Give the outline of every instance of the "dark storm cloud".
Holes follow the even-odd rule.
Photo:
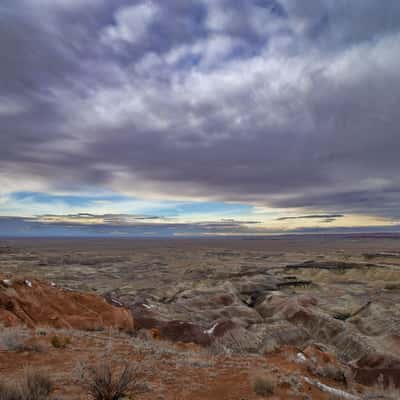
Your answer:
[[[305,3],[292,0],[255,0],[241,3],[225,0],[180,1],[24,0],[4,0],[0,6],[0,179],[6,180],[0,191],[25,190],[24,185],[40,185],[40,189],[83,190],[87,188],[111,189],[132,194],[215,199],[285,207],[307,208],[311,211],[371,213],[388,217],[399,217],[400,183],[397,172],[400,167],[399,105],[400,101],[400,2],[389,0],[383,5],[375,0],[310,0]]]

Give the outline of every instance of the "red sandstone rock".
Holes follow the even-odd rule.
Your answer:
[[[50,284],[36,280],[29,281],[25,280],[13,280],[11,285],[0,285],[0,322],[7,326],[12,326],[22,323],[32,328],[39,326],[47,326],[57,328],[88,330],[100,330],[108,328],[114,328],[127,331],[134,329],[133,319],[130,312],[123,308],[114,307],[107,303],[105,299],[97,295],[69,291],[54,287]]]

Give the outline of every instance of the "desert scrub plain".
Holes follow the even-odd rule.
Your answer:
[[[114,239],[12,239],[0,241],[0,400],[45,398],[62,399],[112,398],[163,399],[399,399],[400,369],[400,237],[383,235],[367,236],[348,235],[246,239],[241,238],[160,240]],[[31,371],[39,371],[45,385],[43,393],[27,395],[28,378],[37,379]],[[112,397],[121,380],[126,381],[120,394]],[[93,388],[100,383],[108,389],[104,392]]]

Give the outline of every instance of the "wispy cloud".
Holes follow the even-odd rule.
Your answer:
[[[278,221],[282,221],[304,219],[309,219],[328,220],[336,220],[337,218],[341,218],[345,216],[342,214],[316,214],[314,215],[292,216],[281,217],[277,218]]]
[[[273,225],[269,227],[264,225],[261,221],[251,220],[244,221],[232,219],[206,220],[199,222],[187,221],[177,218],[162,218],[154,216],[76,214],[78,215],[45,215],[27,218],[19,217],[0,217],[0,237],[68,237],[72,236],[85,237],[144,237],[205,236],[254,236],[290,234],[369,232],[400,232],[400,224],[377,224],[373,225],[369,224],[346,226],[336,226],[324,227],[324,220],[319,224],[312,226],[294,226],[288,229]]]

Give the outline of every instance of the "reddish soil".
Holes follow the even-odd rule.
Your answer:
[[[107,328],[114,328],[126,331],[133,330],[133,320],[129,311],[109,305],[104,298],[96,295],[69,291],[57,288],[48,283],[36,280],[17,279],[10,282],[0,279],[0,322],[7,327],[22,323],[29,327],[46,326],[61,329],[97,330]]]
[[[33,351],[22,351],[16,352],[0,351],[0,375],[7,378],[18,377],[27,365],[47,372],[55,382],[55,395],[68,399],[88,399],[78,379],[78,362],[93,364],[102,357],[105,345],[112,343],[112,353],[114,358],[130,362],[139,362],[143,368],[142,379],[149,387],[149,391],[137,396],[138,399],[149,400],[159,399],[170,400],[190,399],[195,400],[253,400],[261,398],[255,394],[252,388],[252,382],[256,376],[270,375],[276,382],[274,394],[269,399],[304,399],[306,393],[312,400],[328,400],[329,396],[300,380],[300,388],[296,390],[284,381],[286,377],[296,375],[300,377],[311,376],[306,367],[290,360],[297,350],[289,347],[269,356],[228,356],[213,357],[213,362],[207,365],[207,356],[199,346],[178,344],[168,345],[168,349],[176,349],[162,356],[146,353],[134,339],[117,334],[111,337],[105,333],[81,333],[71,331],[69,336],[71,343],[64,349],[56,349],[51,344],[52,332],[45,337],[36,337],[32,340],[42,348],[41,352]],[[153,342],[154,346],[164,347],[166,342]],[[325,381],[332,386],[338,386],[337,382]],[[191,359],[197,353],[196,360]],[[199,363],[204,361],[204,366]]]

